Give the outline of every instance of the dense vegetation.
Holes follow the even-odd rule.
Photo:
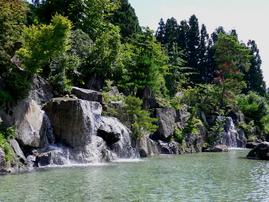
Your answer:
[[[134,10],[127,0],[73,0],[69,1],[59,0],[33,0],[31,4],[22,0],[0,0],[0,106],[4,109],[11,103],[23,98],[27,94],[32,76],[38,75],[48,80],[53,87],[57,97],[69,93],[72,85],[99,90],[105,93],[109,86],[117,86],[123,94],[121,99],[124,104],[125,114],[136,137],[156,131],[155,120],[150,117],[152,105],[145,102],[148,95],[155,100],[155,106],[180,108],[186,104],[190,106],[191,117],[187,127],[182,131],[177,129],[175,133],[175,139],[181,142],[185,132],[192,133],[197,133],[197,127],[202,124],[207,125],[201,119],[201,111],[207,116],[212,114],[227,115],[230,111],[243,112],[246,117],[246,123],[239,125],[247,131],[249,137],[258,136],[262,138],[269,134],[268,103],[265,84],[263,80],[259,50],[254,40],[250,40],[245,44],[239,40],[235,29],[227,33],[222,26],[209,36],[205,25],[199,26],[198,18],[194,15],[188,20],[184,20],[178,23],[175,18],[160,21],[156,34],[148,28],[141,28]],[[2,146],[8,138],[2,128],[0,137]],[[107,113],[118,113],[107,106]],[[207,127],[209,131],[214,131],[216,125]],[[180,91],[184,96],[177,96]]]

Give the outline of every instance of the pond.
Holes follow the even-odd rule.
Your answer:
[[[245,158],[248,150],[235,150],[227,153],[207,153],[189,154],[177,156],[163,156],[141,160],[124,161],[90,166],[62,168],[48,168],[28,173],[17,175],[0,176],[0,201],[35,201],[116,201],[163,201],[167,202],[172,201],[269,201],[269,162],[249,160]]]

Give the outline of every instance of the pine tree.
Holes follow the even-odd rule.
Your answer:
[[[141,32],[141,29],[139,25],[139,22],[134,9],[127,0],[121,0],[121,5],[119,9],[115,12],[111,18],[111,23],[120,27],[120,32],[123,39],[128,38],[129,38],[135,34]]]
[[[261,95],[265,95],[266,91],[266,87],[265,83],[263,79],[263,74],[261,68],[262,61],[260,56],[259,54],[259,50],[254,40],[249,40],[247,44],[249,49],[251,53],[251,58],[250,63],[251,63],[249,71],[245,74],[245,78],[247,82],[247,90],[250,91],[254,91],[260,94]]]
[[[198,68],[201,79],[201,81],[206,83],[209,81],[208,60],[208,50],[209,36],[206,29],[205,25],[203,23],[201,30],[200,38],[199,51],[199,55]]]
[[[165,24],[163,18],[160,19],[160,20],[158,29],[157,29],[155,37],[156,37],[157,41],[159,41],[161,44],[165,44],[165,37],[166,33],[165,28]]]

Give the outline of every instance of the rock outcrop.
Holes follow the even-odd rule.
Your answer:
[[[228,152],[228,147],[225,145],[217,145],[211,148],[206,149],[205,152]]]
[[[160,148],[157,142],[153,141],[149,136],[145,136],[138,140],[137,139],[137,144],[136,142],[137,147],[136,147],[138,151],[141,158],[150,157],[155,156],[160,154]]]
[[[112,160],[116,156],[122,158],[129,158],[133,156],[134,152],[131,143],[130,131],[121,123],[115,118],[101,116],[102,108],[101,104],[97,102],[92,102],[84,100],[71,98],[56,98],[45,105],[44,109],[47,113],[51,121],[57,143],[61,143],[66,146],[63,153],[69,154],[69,160],[77,162],[84,162],[82,163],[106,161]],[[60,156],[62,155],[58,153],[51,157]]]
[[[269,160],[269,142],[263,142],[259,144],[253,149],[248,153],[247,158],[251,159],[262,160]]]
[[[13,111],[14,115],[14,123],[16,127],[17,134],[16,138],[22,146],[37,147],[45,147],[49,144],[48,143],[47,135],[49,135],[47,129],[48,128],[46,120],[46,115],[43,110],[41,110],[40,106],[33,100],[32,100],[27,99],[22,101],[15,107]]]
[[[125,126],[117,119],[112,117],[101,117],[100,125],[98,128],[97,135],[103,139],[106,143],[109,148],[115,153],[116,153],[118,157],[122,158],[126,158],[135,157],[135,152],[131,144],[131,131]]]
[[[26,158],[18,143],[15,139],[11,139],[13,140],[10,140],[10,144],[12,148],[16,155],[16,156],[20,162],[25,163],[27,162]]]
[[[93,101],[98,102],[102,104],[103,102],[103,98],[102,93],[94,90],[86,89],[75,87],[73,87],[71,93],[72,91],[72,95],[73,94],[80,99],[89,101]]]

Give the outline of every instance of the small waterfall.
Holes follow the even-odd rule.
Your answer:
[[[225,132],[221,133],[221,138],[220,143],[225,145],[229,147],[235,148],[240,147],[245,147],[246,141],[246,139],[243,131],[242,130],[238,130],[235,126],[233,121],[231,117],[227,117],[225,120],[224,131]]]

